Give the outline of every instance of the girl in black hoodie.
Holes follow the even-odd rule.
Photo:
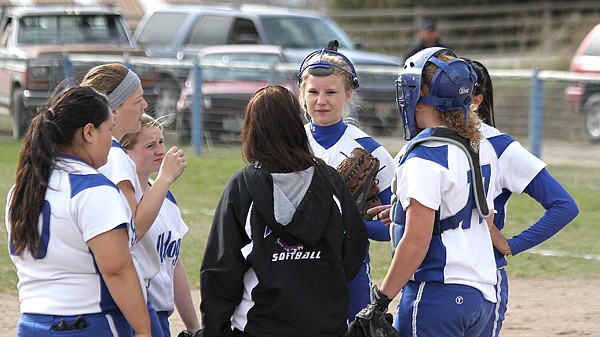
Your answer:
[[[232,176],[219,201],[208,240],[201,268],[201,306],[204,337],[221,336],[280,337],[329,337],[342,336],[347,330],[348,289],[346,284],[358,271],[366,252],[367,232],[355,203],[337,171],[313,156],[303,126],[298,100],[285,87],[269,86],[257,91],[248,104],[242,132],[242,153],[248,164]]]

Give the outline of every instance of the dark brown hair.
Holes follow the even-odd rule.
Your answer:
[[[297,98],[288,90],[281,86],[268,86],[255,92],[247,105],[241,134],[242,144],[242,153],[246,162],[256,162],[272,173],[284,173],[302,171],[315,164],[315,160],[310,149],[307,136],[302,122],[300,105]]]
[[[34,255],[40,250],[41,246],[40,234],[38,230],[38,221],[43,204],[51,173],[60,150],[74,145],[75,136],[87,123],[92,123],[94,127],[98,127],[109,118],[110,111],[106,97],[91,88],[77,86],[64,89],[62,83],[49,100],[46,106],[41,108],[30,124],[25,135],[19,157],[16,175],[16,180],[8,210],[11,233],[10,242],[14,248],[15,254],[20,255],[27,251]]]
[[[482,95],[483,100],[476,112],[483,122],[487,124],[495,127],[495,121],[493,97],[493,85],[490,74],[485,66],[481,63],[474,60],[464,59],[470,64],[477,75],[477,80],[474,87],[472,96]]]

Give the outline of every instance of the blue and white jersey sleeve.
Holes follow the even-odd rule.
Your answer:
[[[435,141],[430,141],[415,148],[402,160],[401,164],[397,169],[397,184],[396,191],[398,199],[404,210],[409,206],[411,197],[430,209],[440,210],[440,219],[444,219],[457,213],[466,205],[469,194],[467,174],[469,169],[467,160],[449,163],[450,158],[459,155],[465,156],[463,152],[455,146]],[[454,172],[461,172],[464,174],[454,174]],[[456,186],[459,188],[451,188]]]
[[[112,193],[115,188],[103,175],[98,175],[93,179],[89,177],[84,178],[75,174],[69,176],[72,184],[73,196],[70,201],[71,202],[70,215],[73,221],[78,220],[84,241],[86,242],[96,236],[114,228],[121,227],[129,229],[130,247],[135,243],[135,236],[134,227],[130,225],[131,211],[124,197],[119,193]],[[109,200],[109,197],[116,198],[116,200]],[[120,207],[114,207],[116,203]],[[110,213],[105,211],[111,209]]]
[[[113,138],[113,144],[109,152],[107,163],[103,166],[99,168],[99,171],[111,180],[116,185],[123,181],[130,181],[134,189],[136,197],[136,201],[139,203],[143,195],[140,183],[137,176],[135,163],[133,161],[128,155],[125,149]]]
[[[541,170],[545,168],[547,164],[525,149],[518,141],[494,128],[486,124],[482,124],[481,130],[484,136],[493,147],[500,164],[502,173],[500,177],[500,183],[503,189],[507,189],[513,193],[521,194],[525,188]]]

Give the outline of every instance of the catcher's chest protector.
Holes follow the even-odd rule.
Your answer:
[[[446,128],[432,128],[421,133],[408,144],[404,156],[410,152],[414,147],[421,143],[429,141],[440,141],[454,144],[464,151],[467,156],[471,169],[473,194],[479,215],[483,218],[486,218],[491,214],[487,204],[480,163],[479,158],[479,144],[475,144],[468,139],[460,135],[453,130]],[[426,131],[431,130],[431,132]]]

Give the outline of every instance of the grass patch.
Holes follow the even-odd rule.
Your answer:
[[[548,169],[571,193],[579,205],[580,215],[570,224],[555,236],[530,252],[524,252],[509,259],[508,272],[510,276],[530,277],[559,276],[582,277],[600,277],[600,247],[597,243],[597,239],[600,235],[600,227],[595,225],[600,218],[600,174],[596,168],[583,168],[571,166],[553,166]],[[231,175],[243,166],[239,147],[222,147],[204,148],[202,154],[196,156],[190,147],[184,147],[189,165],[182,177],[173,185],[171,189],[178,201],[185,221],[190,229],[182,244],[181,257],[187,269],[192,287],[199,287],[199,270],[214,211],[224,187]],[[527,228],[543,214],[543,208],[527,195],[514,196],[509,200],[508,221],[504,232],[506,236],[512,236]],[[14,182],[14,178],[20,143],[11,141],[0,142],[0,202],[5,205],[7,191]],[[0,246],[4,253],[0,254],[0,292],[16,293],[16,274],[7,252],[7,238],[5,226],[0,226]],[[387,271],[391,259],[389,244],[385,242],[371,242],[371,267],[374,279],[382,279]],[[3,219],[5,210],[3,206],[0,211]],[[547,256],[549,252],[561,256]]]

